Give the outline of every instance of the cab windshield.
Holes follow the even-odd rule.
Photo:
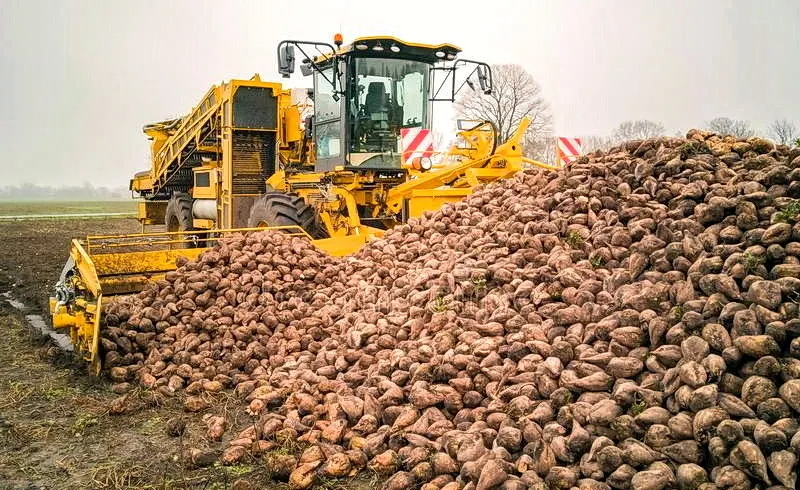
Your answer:
[[[348,115],[351,134],[349,150],[353,153],[398,153],[398,140],[402,128],[427,127],[428,107],[428,75],[429,65],[423,62],[394,59],[368,58],[355,58],[352,75],[356,92],[352,97]]]

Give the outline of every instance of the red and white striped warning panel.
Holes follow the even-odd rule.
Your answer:
[[[401,141],[400,141],[403,163],[409,162],[413,162],[415,158],[430,157],[433,155],[433,136],[431,130],[419,128],[405,128],[401,130]]]
[[[574,161],[580,156],[581,150],[581,139],[579,138],[557,137],[557,163],[561,165],[568,165]]]

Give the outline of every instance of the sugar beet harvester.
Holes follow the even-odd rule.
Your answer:
[[[70,328],[72,343],[96,374],[102,369],[99,347],[103,297],[139,292],[147,282],[175,269],[178,256],[194,259],[222,235],[269,227],[308,237],[318,247],[334,255],[348,255],[393,226],[467,196],[478,184],[510,177],[527,164],[548,167],[523,157],[520,141],[530,121],[523,121],[515,135],[505,143],[498,142],[495,128],[488,122],[459,122],[458,143],[442,154],[433,154],[426,145],[416,149],[402,142],[430,135],[432,102],[451,101],[464,85],[490,93],[492,81],[489,65],[456,58],[461,49],[449,44],[428,45],[405,42],[391,37],[364,37],[344,47],[338,34],[333,43],[286,40],[278,44],[279,72],[287,78],[295,71],[295,54],[301,54],[300,67],[304,76],[313,76],[313,91],[284,89],[279,83],[262,81],[258,75],[248,80],[233,80],[211,88],[189,114],[182,118],[150,124],[143,128],[151,143],[151,167],[133,177],[129,188],[139,196],[138,213],[142,234],[90,237],[72,241],[70,255],[50,302],[54,328]],[[167,231],[145,233],[145,225],[165,225]],[[304,110],[314,111],[300,124]]]

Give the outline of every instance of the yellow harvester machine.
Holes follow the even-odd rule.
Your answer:
[[[74,345],[96,373],[100,371],[99,338],[103,297],[140,291],[146,283],[176,268],[177,257],[195,258],[224,234],[269,227],[304,236],[332,255],[348,255],[393,226],[467,195],[479,184],[512,176],[525,164],[547,166],[523,157],[520,142],[529,122],[525,120],[510,141],[500,143],[491,122],[460,123],[457,144],[438,155],[430,150],[432,104],[437,101],[451,101],[464,85],[489,93],[492,83],[489,65],[456,58],[461,49],[449,44],[429,45],[410,43],[390,37],[364,37],[344,47],[338,34],[333,43],[286,40],[278,45],[279,72],[287,78],[294,72],[297,54],[303,75],[313,77],[313,90],[285,89],[281,84],[262,81],[257,74],[249,80],[233,80],[210,89],[192,111],[183,118],[149,124],[143,128],[151,143],[151,167],[133,177],[129,188],[140,197],[137,216],[143,227],[140,234],[90,237],[72,242],[70,255],[50,303],[54,328],[69,328]],[[148,225],[159,225],[167,231],[145,231]]]

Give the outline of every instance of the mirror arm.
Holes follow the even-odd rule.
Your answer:
[[[472,72],[468,75],[456,90],[454,90],[454,94],[456,94],[461,91],[464,86],[465,85],[469,84],[470,80],[470,77],[477,71],[477,67],[475,67]],[[471,83],[470,86],[472,87]]]
[[[278,58],[280,61],[280,50],[283,45],[289,44],[295,46],[305,58],[303,62],[308,62],[317,73],[318,73],[331,85],[334,92],[335,100],[338,100],[338,94],[344,95],[344,92],[336,90],[336,79],[340,76],[338,65],[334,59],[333,68],[333,80],[329,79],[303,48],[301,45],[308,45],[312,46],[324,57],[326,62],[336,57],[335,55],[336,51],[334,47],[328,43],[312,41],[288,40],[283,40],[278,45]],[[330,49],[331,54],[329,55],[320,50],[320,46]]]
[[[486,70],[488,81],[488,88],[484,92],[485,96],[491,94],[492,85],[493,83],[491,67],[487,63],[466,59],[461,59],[454,62],[454,69],[460,65],[466,65],[470,64],[475,66],[469,74],[454,93],[454,95],[460,91],[471,77],[477,72],[480,78],[479,68],[483,66]]]
[[[439,99],[437,98],[439,94],[444,87],[451,75],[453,75],[452,81],[453,89],[455,86],[455,81],[454,68],[436,68],[442,70],[447,70],[448,72],[444,79],[443,79],[431,98],[428,100],[433,101],[454,101],[454,93],[452,98],[448,99]]]

